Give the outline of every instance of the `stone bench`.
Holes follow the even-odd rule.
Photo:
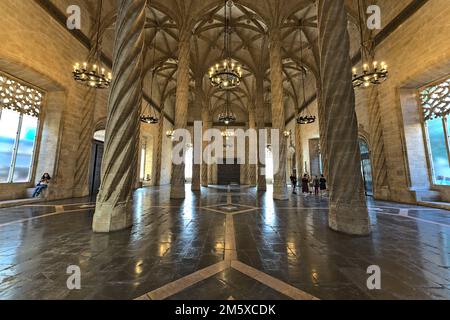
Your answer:
[[[42,190],[41,194],[35,199],[47,200],[46,199],[48,198],[48,194],[49,188],[45,188],[47,189]],[[36,188],[37,187],[32,187],[34,188],[27,188],[26,193],[27,198],[32,198],[32,196]]]

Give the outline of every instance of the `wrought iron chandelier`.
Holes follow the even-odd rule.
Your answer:
[[[353,68],[352,72],[353,78],[353,88],[367,88],[373,85],[378,85],[384,82],[388,77],[388,65],[384,62],[379,63],[378,61],[368,62],[372,60],[370,53],[374,45],[373,40],[369,34],[369,40],[365,40],[363,29],[365,26],[361,14],[361,0],[358,0],[359,23],[361,42],[361,53],[362,69],[360,72],[357,68]]]
[[[312,115],[309,110],[309,106],[306,105],[306,93],[305,82],[306,70],[307,69],[302,66],[301,67],[300,73],[302,86],[303,96],[303,103],[301,107],[300,108],[299,113],[296,119],[297,123],[301,125],[311,124],[315,122],[316,120],[316,116]],[[303,61],[303,43],[301,35],[302,35],[302,31],[303,21],[301,20],[299,21],[300,37],[300,61]],[[303,110],[301,109],[306,108]]]
[[[159,123],[159,119],[154,108],[148,103],[147,102],[147,106],[140,118],[140,121],[147,124],[157,124]],[[158,29],[156,29],[155,34],[153,40],[153,49],[152,60],[152,64],[153,66],[155,62],[156,52],[156,42],[158,33]],[[154,79],[158,69],[158,67],[154,67],[152,70],[150,93],[150,97],[153,97],[153,91]]]
[[[226,138],[228,141],[228,139],[233,137],[235,136],[235,132],[230,130],[228,130],[228,127],[227,129],[221,132],[222,137]]]
[[[307,115],[303,116],[299,116],[297,119],[297,123],[301,125],[310,124],[314,123],[316,120],[316,116],[310,115]]]
[[[101,62],[100,37],[100,33],[101,21],[103,5],[103,0],[101,0],[99,4],[98,14],[97,21],[97,28],[96,41],[94,49],[94,57],[88,57],[88,61],[93,61],[93,63],[85,62],[81,64],[77,62],[73,67],[73,77],[75,81],[91,88],[100,89],[104,89],[109,88],[112,78],[111,72],[107,72],[105,68],[103,67]]]
[[[242,70],[241,66],[236,63],[231,59],[230,54],[231,41],[232,29],[231,25],[233,1],[229,0],[225,2],[225,13],[224,42],[223,59],[224,59],[222,63],[217,63],[209,69],[209,78],[212,86],[222,89],[226,90],[235,88],[239,86],[241,81],[242,75]],[[228,13],[227,7],[230,9]]]
[[[236,119],[236,115],[232,112],[230,105],[230,92],[228,91],[226,91],[226,101],[224,105],[223,104],[223,109],[218,118],[219,122],[223,123],[226,125],[228,125],[235,122],[237,118]]]

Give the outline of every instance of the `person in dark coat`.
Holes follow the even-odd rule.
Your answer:
[[[309,193],[309,179],[307,174],[305,174],[302,179],[302,193]]]
[[[322,173],[320,180],[320,190],[322,196],[326,191],[327,189],[327,181],[323,174]]]
[[[293,194],[297,194],[296,192],[297,182],[297,178],[295,174],[292,174],[290,177],[291,182],[293,189]]]

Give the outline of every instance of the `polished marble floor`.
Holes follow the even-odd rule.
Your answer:
[[[234,300],[257,299],[450,299],[450,211],[369,200],[372,234],[368,237],[352,237],[331,231],[327,226],[327,197],[293,195],[289,201],[279,202],[271,200],[271,190],[264,194],[257,194],[253,188],[205,188],[201,194],[188,191],[186,200],[170,200],[168,187],[140,189],[136,192],[134,222],[132,229],[109,234],[93,234],[91,228],[94,203],[89,199],[76,199],[4,209],[0,209],[0,299],[227,299]],[[68,290],[66,283],[69,275],[65,272],[70,264],[81,268],[81,290]],[[369,290],[366,284],[368,276],[367,267],[377,264],[381,269],[381,290]]]

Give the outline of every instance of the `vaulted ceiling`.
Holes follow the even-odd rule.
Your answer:
[[[268,32],[271,28],[280,27],[283,35],[283,63],[286,117],[292,115],[310,96],[314,95],[318,63],[317,0],[234,0],[232,19],[232,33],[231,56],[243,66],[244,74],[241,86],[231,94],[233,108],[242,122],[246,120],[248,108],[255,105],[256,93],[256,85],[255,76],[265,78],[265,100],[270,101],[269,56]],[[208,68],[220,60],[224,49],[223,33],[224,29],[224,0],[149,0],[147,5],[145,68],[144,92],[159,106],[164,106],[166,112],[173,115],[174,99],[176,88],[178,43],[180,27],[192,30],[191,45],[191,118],[200,118],[200,110],[196,106],[194,92],[195,82],[203,81],[203,93],[207,100],[211,113],[216,115],[225,98],[224,92],[211,87],[207,77]],[[106,56],[112,57],[116,11],[116,1],[103,0],[101,29],[102,49]],[[96,22],[101,0],[79,0],[85,19],[82,31],[94,40],[97,28]],[[359,41],[356,14],[356,0],[346,0],[349,17],[349,31],[352,42],[351,56],[358,52]],[[61,9],[73,4],[74,0],[52,0]],[[270,113],[269,107],[266,113]]]

